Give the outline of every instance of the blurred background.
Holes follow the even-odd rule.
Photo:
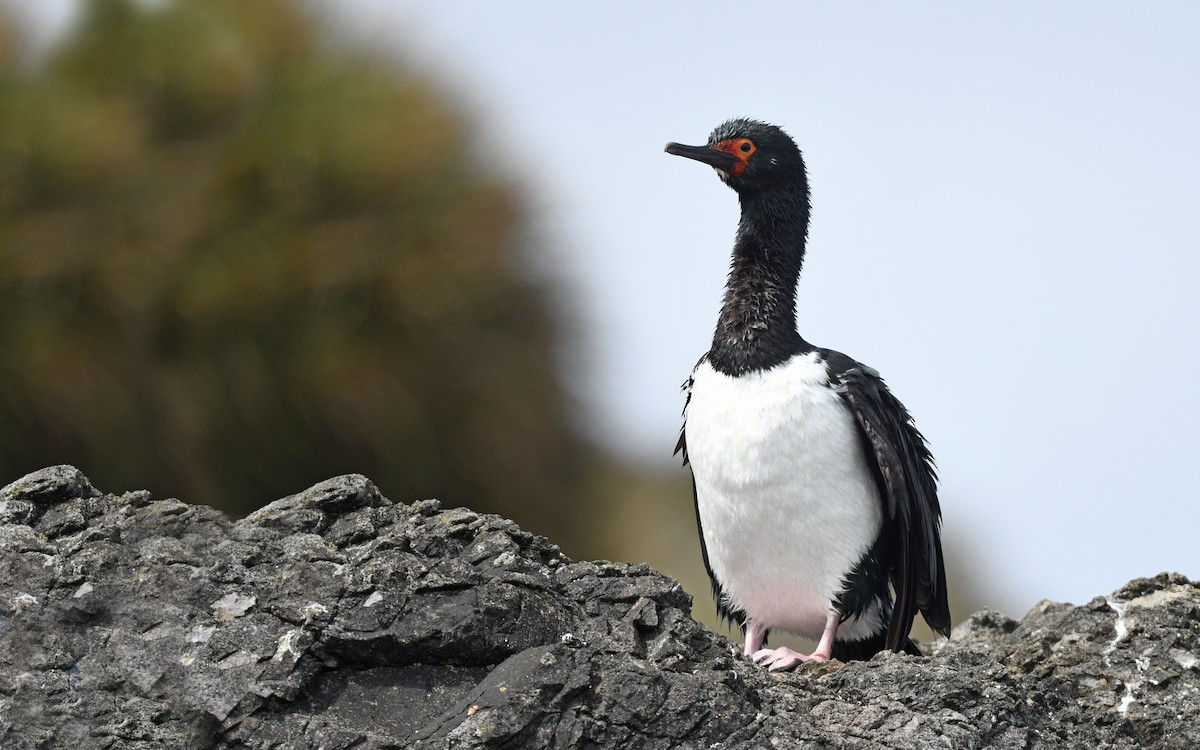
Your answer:
[[[669,4],[340,0],[0,0],[0,484],[47,465],[71,462],[108,492],[140,488],[240,514],[338,473],[364,472],[394,501],[430,498],[509,516],[556,541],[572,556],[648,562],[681,580],[712,624],[686,473],[673,457],[685,378],[711,338],[737,215],[737,200],[706,168],[662,154],[666,140],[699,143],[724,118],[749,115],[784,125],[807,153],[815,213],[798,311],[802,334],[878,368],[916,417],[939,460],[955,616],[989,605],[1017,617],[1041,598],[1080,602],[1164,569],[1199,577],[1197,465],[1200,246],[1198,5],[1023,2],[990,8],[920,3],[861,11],[792,3]]]

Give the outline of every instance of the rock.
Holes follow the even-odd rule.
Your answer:
[[[925,658],[883,654],[868,662],[805,666],[790,674],[770,674],[744,660],[728,640],[691,620],[689,596],[671,579],[642,565],[568,561],[552,544],[504,519],[427,502],[392,504],[363,476],[336,477],[233,523],[216,511],[138,492],[102,495],[72,467],[53,467],[0,489],[0,746],[7,748],[222,749],[545,748],[1159,748],[1200,748],[1200,586],[1175,573],[1140,579],[1082,606],[1042,602],[1019,622],[990,611],[974,615]]]

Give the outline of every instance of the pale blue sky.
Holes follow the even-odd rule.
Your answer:
[[[800,288],[799,329],[811,342],[840,350],[880,370],[929,438],[942,471],[946,534],[974,552],[1000,608],[1017,615],[1043,597],[1078,602],[1111,591],[1129,578],[1170,569],[1200,578],[1200,493],[1197,489],[1200,349],[1200,227],[1200,146],[1200,5],[1180,2],[1133,6],[1114,3],[876,4],[743,3],[697,4],[312,0],[362,35],[427,69],[464,99],[498,165],[528,186],[553,250],[545,265],[561,277],[581,323],[575,373],[597,435],[616,451],[643,463],[668,464],[679,426],[680,384],[709,343],[737,216],[736,197],[706,168],[661,153],[667,140],[698,143],[724,118],[749,115],[785,126],[808,161],[814,206],[808,258]]]

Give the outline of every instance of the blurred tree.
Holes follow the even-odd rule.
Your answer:
[[[567,536],[588,453],[569,420],[570,404],[556,368],[556,351],[566,334],[549,294],[520,270],[523,217],[518,192],[474,159],[462,118],[439,94],[389,61],[341,48],[294,4],[283,0],[185,0],[151,4],[125,0],[92,0],[77,30],[35,70],[21,72],[0,54],[0,476],[11,478],[46,464],[73,462],[105,489],[143,487],[240,513],[333,474],[362,471],[398,501],[432,497],[506,514],[543,533]]]

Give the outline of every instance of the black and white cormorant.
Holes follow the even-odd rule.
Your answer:
[[[920,654],[908,634],[918,610],[933,630],[948,636],[950,624],[940,533],[940,512],[932,456],[910,416],[874,370],[838,352],[813,346],[796,329],[796,287],[804,256],[810,208],[806,168],[799,149],[783,129],[754,120],[733,119],[717,127],[703,146],[666,145],[666,152],[709,164],[740,199],[741,212],[726,289],[712,344],[690,376],[679,450],[691,468],[702,549],[721,615],[740,623],[745,633],[745,654],[772,669],[787,669],[803,661],[866,658],[884,649]],[[819,640],[812,654],[762,647],[773,628]]]

